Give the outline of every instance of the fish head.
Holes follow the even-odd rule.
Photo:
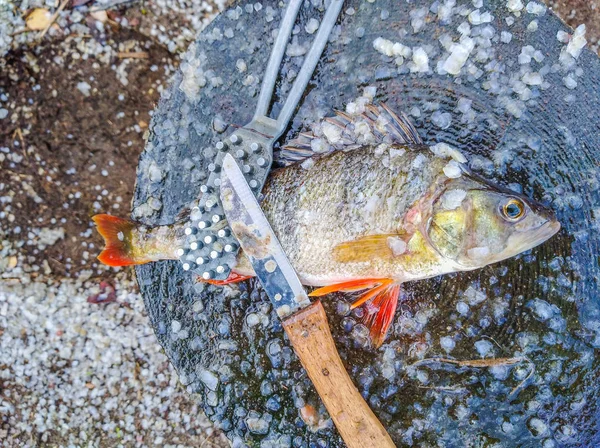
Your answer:
[[[426,232],[432,245],[443,257],[454,261],[457,270],[473,270],[514,256],[544,242],[558,232],[560,225],[553,211],[542,204],[525,196],[489,182],[471,173],[465,172],[460,178],[449,180],[434,198]]]

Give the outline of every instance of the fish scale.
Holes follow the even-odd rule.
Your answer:
[[[344,0],[333,0],[327,8],[316,36],[283,106],[276,119],[270,118],[268,112],[282,59],[303,0],[290,0],[283,19],[266,68],[254,116],[250,123],[236,130],[229,137],[215,144],[216,157],[210,150],[204,153],[213,160],[208,165],[209,175],[207,180],[200,188],[202,195],[198,204],[191,208],[190,220],[185,229],[186,238],[183,247],[178,250],[177,254],[184,270],[195,272],[206,280],[216,279],[223,280],[228,277],[235,262],[239,247],[227,224],[219,199],[220,173],[225,155],[230,153],[239,165],[248,183],[255,195],[259,194],[267,178],[273,159],[272,145],[280,137],[287,126],[302,96],[318,62],[342,7]]]

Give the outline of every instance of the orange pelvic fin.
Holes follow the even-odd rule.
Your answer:
[[[371,278],[367,279],[362,279],[349,281],[326,286],[317,289],[311,292],[308,296],[315,297],[320,297],[335,292],[353,292],[373,288],[379,285],[383,282],[391,282],[390,279]]]
[[[254,276],[246,276],[238,274],[233,271],[231,271],[231,272],[227,279],[223,280],[205,280],[201,278],[199,280],[213,285],[225,285],[240,282],[251,278]]]
[[[393,319],[396,310],[400,289],[400,285],[390,278],[370,278],[345,282],[327,286],[318,289],[310,293],[309,296],[318,297],[334,292],[353,292],[367,289],[356,301],[352,303],[351,308],[353,309],[365,304],[365,309],[366,313],[363,321],[366,326],[370,328],[370,335],[373,346],[377,348],[382,344]]]
[[[103,214],[92,216],[98,231],[105,240],[105,247],[98,257],[102,263],[111,266],[125,266],[144,263],[146,260],[140,261],[134,259],[131,249],[130,243],[132,230],[136,227],[136,223],[130,220],[116,217],[111,215]]]
[[[381,346],[384,341],[390,326],[393,320],[397,305],[400,292],[400,284],[394,283],[390,285],[386,285],[383,289],[379,291],[372,301],[365,306],[366,314],[362,322],[370,329],[370,335],[373,346],[377,348]]]

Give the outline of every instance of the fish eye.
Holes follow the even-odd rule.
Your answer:
[[[525,212],[525,207],[522,201],[518,200],[519,199],[511,198],[507,203],[502,206],[502,216],[507,220],[513,222],[517,221],[524,216]]]

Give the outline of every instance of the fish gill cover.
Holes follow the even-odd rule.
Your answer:
[[[596,446],[600,441],[598,425],[598,349],[600,345],[600,302],[598,298],[599,160],[600,65],[597,56],[585,50],[585,29],[570,30],[540,2],[515,0],[447,0],[406,3],[393,0],[347,1],[311,83],[281,144],[287,142],[336,109],[354,112],[374,100],[408,113],[426,144],[447,143],[463,151],[473,171],[544,202],[554,209],[564,229],[551,240],[517,257],[479,270],[407,284],[388,337],[379,350],[368,349],[368,330],[360,322],[361,308],[351,311],[343,296],[324,299],[336,344],[354,382],[398,445],[481,446]],[[173,260],[136,267],[139,284],[156,334],[190,393],[196,393],[205,411],[237,446],[339,446],[343,445],[284,334],[280,324],[259,284],[252,280],[228,288],[197,283]],[[146,149],[140,159],[133,217],[150,225],[171,223],[180,210],[196,198],[214,153],[212,149],[231,125],[242,125],[251,120],[262,75],[282,12],[279,2],[237,3],[205,29],[190,50],[155,112]],[[305,1],[284,60],[273,107],[277,111],[298,70],[324,10],[323,0]]]

